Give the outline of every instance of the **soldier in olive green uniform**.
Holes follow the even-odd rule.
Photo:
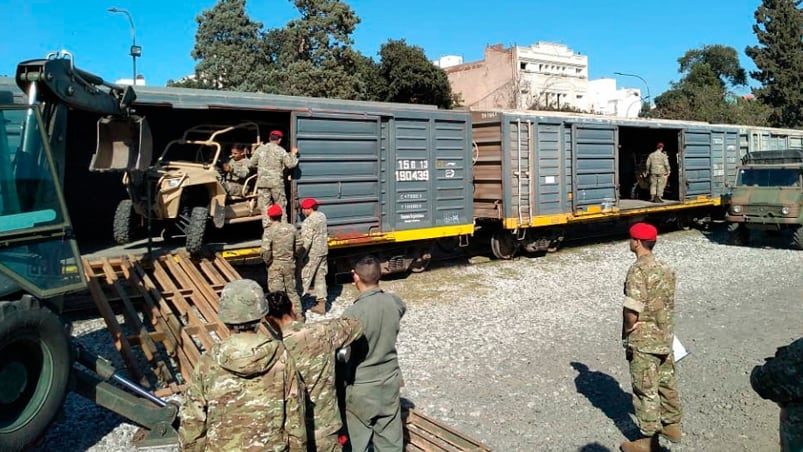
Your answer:
[[[285,347],[280,339],[257,332],[259,323],[268,310],[263,290],[254,280],[237,280],[229,283],[222,289],[219,305],[219,319],[230,328],[231,334],[202,355],[195,367],[181,407],[179,435],[182,451],[222,450],[261,451],[302,451],[306,449],[303,390],[292,359],[288,359]]]
[[[316,299],[316,305],[309,309],[317,314],[324,314],[326,310],[327,292],[326,277],[328,270],[328,232],[326,216],[318,210],[318,201],[312,198],[307,198],[301,201],[301,208],[305,218],[301,226],[301,251],[298,258],[304,263],[301,274],[302,284],[302,295],[312,292]]]
[[[338,439],[338,434],[342,424],[335,388],[335,353],[337,349],[347,346],[364,333],[361,323],[356,320],[343,318],[305,324],[296,321],[289,298],[282,292],[274,292],[268,295],[269,313],[268,319],[274,327],[282,331],[284,344],[293,358],[307,388],[308,401],[306,410],[308,439],[307,443],[310,450],[321,451],[336,451],[341,449]]]
[[[626,452],[658,450],[658,434],[673,442],[681,442],[680,422],[681,418],[681,406],[678,393],[672,349],[674,322],[674,299],[676,280],[674,272],[669,266],[656,260],[652,252],[657,236],[657,228],[645,223],[637,223],[630,228],[630,248],[637,256],[636,262],[630,267],[625,280],[622,336],[631,373],[634,410],[643,438],[622,444],[621,449]]]
[[[763,366],[756,366],[751,373],[750,380],[752,387],[762,398],[774,401],[781,407],[780,416],[780,435],[781,451],[786,452],[803,452],[803,338],[796,340],[787,346],[779,348],[773,358],[768,358]]]
[[[662,198],[666,185],[668,177],[671,171],[668,157],[664,150],[664,144],[658,142],[657,149],[650,154],[646,161],[646,172],[649,178],[651,201],[655,203],[659,203],[664,202]]]
[[[298,244],[296,226],[281,221],[283,211],[280,206],[274,204],[266,211],[271,223],[270,227],[264,229],[261,247],[261,253],[267,268],[267,283],[269,292],[282,291],[286,293],[292,301],[296,315],[301,319],[303,315],[301,299],[296,289],[296,267],[295,256]]]
[[[265,214],[267,207],[272,204],[278,204],[282,210],[282,221],[287,221],[286,212],[287,201],[285,191],[285,176],[286,170],[295,168],[298,164],[297,149],[293,148],[289,153],[279,145],[283,136],[282,131],[274,130],[269,133],[269,144],[259,146],[254,152],[249,164],[251,168],[256,167],[258,176],[257,182],[258,206],[263,216],[263,226],[268,226],[268,220]]]
[[[223,184],[229,196],[242,196],[243,188],[245,183],[251,172],[249,159],[245,153],[245,145],[239,143],[232,146],[230,159],[222,165],[223,175]]]
[[[373,443],[373,450],[377,452],[390,451],[403,451],[403,431],[400,400],[400,390],[402,378],[397,356],[396,342],[401,320],[406,311],[406,305],[395,295],[383,292],[378,284],[381,273],[380,265],[377,259],[366,255],[355,264],[353,275],[354,283],[360,293],[354,304],[346,309],[343,316],[360,320],[364,328],[364,337],[353,343],[350,363],[353,374],[346,377],[346,421],[353,452],[362,452],[368,450],[369,443]]]

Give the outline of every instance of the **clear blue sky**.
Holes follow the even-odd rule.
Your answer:
[[[351,0],[347,2],[362,20],[353,36],[356,48],[364,54],[375,57],[381,44],[390,39],[406,39],[408,43],[422,47],[430,60],[449,54],[462,55],[467,62],[482,59],[484,47],[490,44],[529,45],[537,41],[560,42],[588,56],[590,78],[618,77],[619,86],[646,89],[637,78],[613,76],[615,71],[638,74],[646,79],[653,97],[666,90],[671,82],[679,79],[677,59],[686,51],[707,44],[720,44],[735,47],[746,70],[755,70],[753,63],[744,53],[745,46],[757,44],[752,27],[759,0],[622,0],[616,1],[594,0],[555,1],[497,0]],[[131,77],[131,58],[128,53],[132,38],[126,16],[107,12],[108,7],[126,8],[134,18],[137,43],[143,47],[143,56],[137,60],[138,72],[144,74],[149,85],[164,85],[166,81],[192,73],[195,63],[190,56],[196,29],[195,17],[204,9],[212,7],[216,0],[85,0],[81,1],[49,0],[0,0],[0,16],[5,20],[0,32],[0,75],[13,75],[17,61],[42,57],[52,50],[65,49],[73,52],[78,66],[111,81]],[[291,0],[248,0],[248,14],[267,28],[281,28],[298,14]]]

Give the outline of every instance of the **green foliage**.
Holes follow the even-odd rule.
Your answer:
[[[752,77],[761,82],[763,86],[756,91],[757,98],[771,108],[769,119],[771,125],[782,127],[803,127],[803,11],[800,7],[801,0],[763,0],[755,13],[756,24],[752,27],[760,45],[746,47],[746,53],[756,64],[758,71],[750,72]]]
[[[693,120],[717,123],[761,124],[760,120],[765,117],[764,110],[754,105],[756,101],[741,100],[733,101],[734,97],[729,91],[729,87],[742,86],[746,84],[746,71],[741,67],[736,49],[720,45],[707,45],[699,49],[688,50],[678,61],[680,73],[685,75],[677,82],[673,82],[670,89],[655,98],[656,108],[648,112],[644,116],[659,118]]]
[[[194,59],[199,61],[195,69],[195,78],[176,82],[172,86],[250,91],[258,91],[262,86],[262,78],[260,69],[266,66],[266,55],[263,40],[262,23],[250,20],[245,9],[246,0],[220,0],[212,8],[201,12],[196,18],[198,29],[196,33],[196,42],[191,54]]]
[[[449,81],[444,71],[429,61],[420,47],[407,45],[405,40],[390,40],[381,46],[379,53],[381,59],[380,72],[387,84],[384,100],[398,102],[436,105],[442,108],[451,108],[454,102]]]

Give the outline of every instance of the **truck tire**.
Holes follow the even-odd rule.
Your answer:
[[[186,229],[186,248],[189,253],[195,254],[201,251],[204,243],[205,234],[209,220],[209,209],[206,207],[196,207],[192,209],[189,223]]]
[[[799,226],[793,233],[792,239],[793,243],[798,249],[803,250],[803,226]]]
[[[122,245],[130,243],[138,238],[137,236],[140,231],[140,219],[138,214],[134,210],[133,203],[130,199],[126,199],[119,202],[114,215],[113,234],[115,242]]]
[[[744,246],[749,244],[750,240],[750,231],[743,224],[739,223],[728,223],[729,241],[730,243],[737,246]]]
[[[0,450],[10,451],[22,450],[42,435],[61,409],[66,396],[72,363],[69,342],[63,323],[55,313],[40,306],[36,299],[27,295],[18,301],[10,302],[0,302]]]

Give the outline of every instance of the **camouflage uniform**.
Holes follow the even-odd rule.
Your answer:
[[[639,325],[625,339],[625,345],[630,366],[633,394],[633,405],[640,429],[645,436],[650,437],[662,430],[662,425],[679,424],[681,417],[681,407],[677,386],[672,349],[674,322],[674,296],[676,284],[675,274],[669,266],[658,261],[651,254],[640,256],[628,271],[625,284],[625,297],[624,308],[637,312]]]
[[[335,319],[308,324],[297,321],[283,329],[284,343],[295,361],[308,392],[308,401],[306,409],[308,433],[307,443],[310,449],[318,451],[333,451],[341,449],[338,440],[338,433],[342,426],[335,389],[334,372],[336,350],[349,345],[363,334],[361,322],[350,319]]]
[[[666,186],[667,178],[671,169],[667,154],[660,149],[658,149],[650,153],[646,161],[646,173],[648,174],[650,183],[650,195],[654,198],[662,198]]]
[[[303,265],[301,274],[302,282],[302,294],[307,294],[311,287],[314,287],[313,295],[319,300],[327,300],[327,292],[326,277],[328,270],[327,256],[328,252],[328,233],[326,216],[321,211],[313,211],[303,222],[301,226],[301,245],[303,249],[301,253]]]
[[[302,315],[302,306],[300,297],[297,291],[295,254],[298,244],[296,226],[280,222],[264,229],[261,247],[262,256],[267,266],[267,280],[268,290],[272,292],[279,291],[285,292],[291,300],[296,315]]]
[[[258,207],[263,217],[263,226],[267,226],[269,222],[265,211],[270,204],[277,204],[282,207],[282,221],[287,222],[286,211],[287,201],[285,191],[285,170],[295,168],[299,162],[296,155],[288,152],[280,146],[274,143],[260,145],[254,152],[249,163],[250,168],[257,167],[257,178]]]
[[[379,287],[363,291],[351,306],[346,309],[343,316],[360,320],[364,328],[364,336],[353,343],[350,363],[352,367],[352,375],[346,377],[346,423],[353,451],[366,451],[369,443],[373,442],[374,450],[379,451],[391,450],[401,451],[403,447],[403,431],[400,400],[401,374],[397,357],[396,342],[401,320],[406,311],[406,306],[396,295],[383,292]]]
[[[215,450],[269,451],[302,451],[306,449],[306,435],[304,424],[303,390],[297,377],[295,366],[281,341],[260,333],[237,333],[230,336],[202,355],[194,368],[190,384],[184,396],[179,433],[182,450],[192,451]]]
[[[242,192],[244,184],[249,176],[251,170],[249,166],[250,162],[248,157],[244,157],[239,160],[230,159],[227,163],[231,168],[231,172],[224,173],[223,178],[223,185],[227,192],[231,196],[242,196]]]
[[[785,452],[803,452],[803,337],[784,347],[780,347],[773,358],[768,358],[764,365],[755,367],[751,373],[750,380],[752,387],[762,398],[774,401],[781,407],[780,418],[780,434],[781,450]]]

